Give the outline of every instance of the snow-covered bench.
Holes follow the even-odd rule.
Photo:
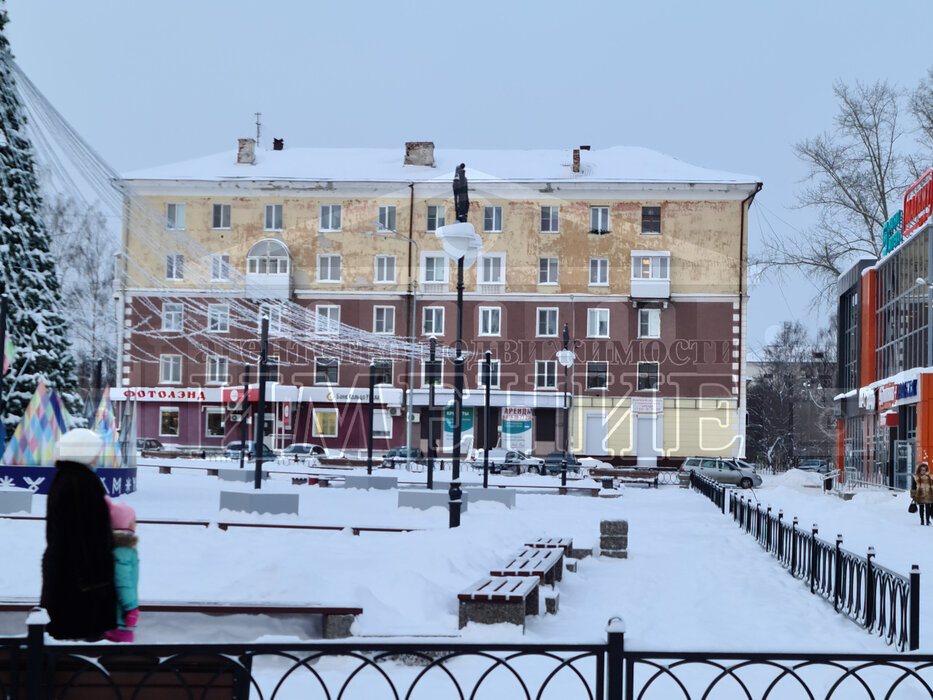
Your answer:
[[[519,625],[524,629],[526,615],[537,615],[539,603],[538,589],[539,579],[535,576],[487,576],[474,583],[458,595],[459,605],[459,627],[462,628],[471,622],[490,624],[505,622]]]
[[[559,548],[538,548],[531,547],[520,550],[501,567],[490,571],[490,575],[507,577],[520,576],[533,576],[539,578],[543,584],[553,585],[558,581],[562,580],[564,550]]]

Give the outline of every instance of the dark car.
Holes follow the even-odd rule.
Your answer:
[[[159,440],[152,438],[136,438],[136,447],[137,451],[163,451],[164,447]]]
[[[425,456],[423,451],[419,448],[407,448],[403,446],[391,448],[385,455],[382,464],[382,468],[391,468],[404,467],[407,461],[421,463],[425,463]]]
[[[547,455],[544,459],[543,467],[546,474],[551,475],[557,475],[561,474],[564,459],[566,458],[567,469],[568,473],[578,474],[582,471],[583,467],[582,463],[578,461],[575,455],[571,453],[553,452]]]
[[[228,444],[225,449],[225,456],[230,459],[240,459],[242,442],[237,441]],[[255,441],[246,441],[245,445],[245,457],[251,460],[255,455]],[[273,461],[277,458],[275,452],[266,445],[263,445],[263,461]]]

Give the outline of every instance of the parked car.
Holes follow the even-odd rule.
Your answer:
[[[490,472],[494,473],[509,472],[520,474],[528,472],[539,474],[542,470],[543,460],[526,454],[522,451],[503,448],[490,448],[488,461]],[[482,469],[485,457],[483,449],[473,449],[471,453],[470,460],[475,468]]]
[[[136,438],[136,449],[138,452],[147,451],[164,451],[164,446],[159,440],[152,438]]]
[[[689,473],[693,471],[714,481],[725,484],[733,484],[743,488],[756,488],[762,485],[761,476],[756,473],[750,464],[738,459],[691,457],[685,460],[681,467],[680,478],[682,482],[689,479]]]
[[[225,449],[225,456],[230,459],[239,459],[241,452],[241,446],[243,443],[236,441],[228,444]],[[245,456],[248,458],[255,456],[256,444],[254,440],[250,440],[245,442]],[[274,451],[266,445],[263,445],[263,461],[273,461],[277,458]]]
[[[561,475],[563,462],[565,457],[565,453],[559,451],[550,453],[544,458],[543,465],[544,473],[551,475]],[[568,473],[580,474],[583,469],[583,464],[571,453],[567,453],[566,456]]]
[[[425,454],[421,449],[416,447],[408,448],[404,446],[392,448],[383,456],[382,468],[403,468],[407,461],[423,464],[426,462]],[[410,453],[406,451],[410,449]]]
[[[832,470],[832,467],[827,459],[808,458],[800,461],[797,468],[801,470],[815,472],[822,474],[826,474]]]
[[[294,443],[283,449],[281,454],[286,457],[293,457],[302,458],[314,456],[315,457],[323,457],[327,455],[326,449],[320,445],[309,443]]]

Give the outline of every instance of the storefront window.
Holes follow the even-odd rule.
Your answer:
[[[160,408],[160,436],[166,436],[177,437],[179,428],[179,412],[178,408]]]
[[[206,415],[206,437],[224,437],[224,428],[223,417],[224,413],[222,409],[208,409]]]
[[[313,436],[318,437],[337,437],[338,433],[337,420],[338,414],[336,409],[314,409],[313,414]]]

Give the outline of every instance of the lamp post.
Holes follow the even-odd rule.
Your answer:
[[[451,528],[460,526],[461,496],[459,477],[462,431],[462,402],[464,361],[462,351],[463,281],[464,269],[473,264],[482,248],[481,238],[476,234],[472,225],[467,222],[469,206],[465,165],[461,163],[457,168],[453,183],[453,190],[457,223],[437,228],[436,233],[446,254],[457,262],[457,317],[456,356],[454,362],[454,410],[452,470],[452,478],[449,489],[449,525]]]
[[[240,425],[240,441],[241,445],[239,461],[239,468],[244,469],[244,457],[247,440],[247,426],[246,415],[248,404],[249,376],[250,370],[250,365],[246,364],[244,370],[244,376],[243,399],[241,404]]]
[[[371,362],[369,369],[369,386],[368,409],[368,429],[367,452],[367,474],[371,476],[373,467],[374,417],[374,401],[375,379],[375,362]]]
[[[557,353],[557,359],[564,369],[563,422],[563,443],[562,448],[563,456],[561,468],[561,475],[562,485],[566,487],[567,459],[569,448],[569,412],[568,389],[569,382],[568,375],[569,370],[574,364],[575,356],[570,347],[569,325],[566,322],[563,329],[563,349]]]
[[[439,378],[439,372],[437,372],[436,357],[436,345],[437,341],[436,337],[432,335],[430,339],[430,347],[429,362],[426,369],[427,380],[429,385],[428,408],[428,448],[427,471],[427,489],[433,489],[433,479],[434,461],[436,457],[434,443],[435,438],[434,433],[434,409],[435,387],[436,383]]]
[[[261,489],[262,469],[264,454],[264,436],[265,426],[264,422],[265,408],[265,396],[267,373],[267,363],[269,316],[263,316],[261,324],[261,352],[259,364],[257,422],[255,434],[255,445],[256,451],[254,481],[254,489]]]
[[[484,404],[484,453],[483,476],[483,488],[488,488],[489,429],[490,393],[491,387],[492,365],[492,352],[488,350],[485,352],[484,371],[485,399]]]

